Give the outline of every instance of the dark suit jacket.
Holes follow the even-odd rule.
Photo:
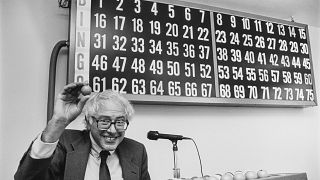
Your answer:
[[[30,157],[30,153],[31,145],[21,160],[17,171],[14,177],[17,180],[83,180],[91,147],[91,143],[89,135],[89,131],[65,130],[64,134],[60,138],[56,149],[52,157],[45,159],[34,159]],[[151,180],[148,172],[147,157],[146,151],[144,145],[131,139],[125,138],[119,145],[116,151],[118,154],[123,174],[123,178],[126,180]]]

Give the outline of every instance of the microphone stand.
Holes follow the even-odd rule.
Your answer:
[[[178,168],[178,153],[177,140],[171,140],[173,145],[173,149],[174,161],[173,176],[174,178],[179,179],[180,177],[180,168]]]

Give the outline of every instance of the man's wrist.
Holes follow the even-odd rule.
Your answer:
[[[46,127],[42,133],[41,137],[41,141],[45,142],[46,143],[52,143],[57,141],[60,137],[63,132],[68,124],[64,121],[60,119],[55,118],[53,117],[48,123]]]

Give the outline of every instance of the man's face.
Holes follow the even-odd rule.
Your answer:
[[[102,130],[98,129],[96,120],[95,120],[91,117],[89,117],[93,119],[90,125],[90,130],[93,137],[96,142],[103,150],[112,151],[116,149],[117,147],[122,141],[123,140],[125,135],[125,131],[121,132],[118,132],[115,128],[114,124],[113,124],[106,130]],[[113,121],[119,117],[126,115],[123,109],[119,104],[110,102],[107,102],[104,107],[100,107],[99,111],[94,115],[92,115],[95,119],[100,119],[108,117],[109,118]]]

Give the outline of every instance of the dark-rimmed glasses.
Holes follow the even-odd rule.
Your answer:
[[[126,131],[127,128],[129,124],[129,121],[123,116],[116,117],[113,121],[110,117],[106,116],[100,119],[95,118],[97,117],[91,116],[97,123],[97,128],[100,130],[108,130],[111,126],[113,123],[116,130],[116,131],[121,132]]]

